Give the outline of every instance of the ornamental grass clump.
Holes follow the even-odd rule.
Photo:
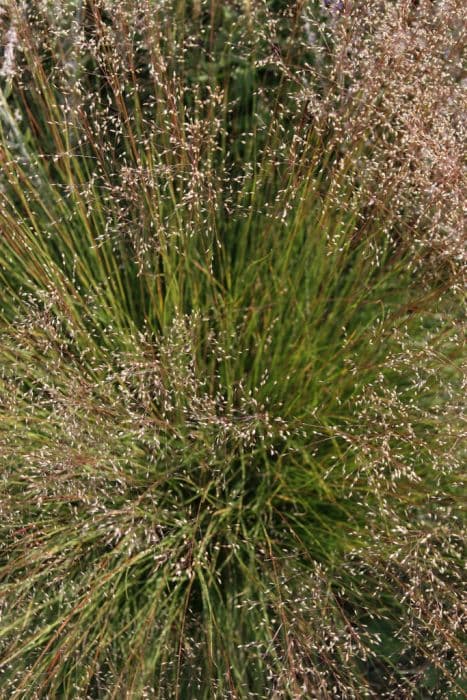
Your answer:
[[[68,0],[5,0],[1,13],[0,177],[0,359],[1,552],[0,697],[32,699],[391,698],[463,698],[464,645],[462,463],[465,456],[464,252],[460,212],[464,189],[462,72],[465,8],[454,0],[368,3]]]

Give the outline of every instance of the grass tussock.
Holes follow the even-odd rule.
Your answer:
[[[460,698],[464,695],[462,483],[465,373],[463,298],[465,256],[461,212],[465,184],[462,52],[467,24],[462,2],[269,2],[8,0],[2,4],[0,122],[0,364],[1,548],[0,689],[4,698],[197,698]]]

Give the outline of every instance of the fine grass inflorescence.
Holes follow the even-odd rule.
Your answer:
[[[458,0],[330,1],[228,0],[2,0],[0,12],[0,474],[0,697],[7,699],[255,699],[464,698],[462,459],[465,455],[464,247],[463,233],[466,5]]]

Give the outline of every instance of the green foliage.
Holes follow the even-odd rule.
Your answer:
[[[360,156],[371,157],[366,139],[347,141],[330,123],[323,130],[301,98],[311,64],[323,67],[315,92],[323,95],[337,16],[311,2],[308,16],[326,28],[322,46],[310,47],[300,14],[285,3],[92,2],[11,4],[8,20],[17,33],[17,64],[1,103],[0,256],[0,454],[2,459],[0,580],[4,607],[0,624],[2,691],[7,698],[251,698],[460,697],[462,657],[460,588],[462,565],[461,508],[462,321],[457,268],[439,272],[424,248],[411,245],[412,220],[392,216],[390,192],[384,207],[370,205],[357,176]]]

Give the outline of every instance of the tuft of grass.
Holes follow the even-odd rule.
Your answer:
[[[462,6],[456,2],[382,3],[378,14],[349,3],[214,2],[175,0],[153,2],[7,0],[1,21],[4,42],[0,112],[0,453],[1,457],[0,664],[2,693],[9,698],[454,698],[463,696],[462,522],[463,394],[465,388],[462,241],[456,222],[462,173],[447,171],[448,153],[460,160],[459,115],[457,56],[462,35]],[[441,83],[451,100],[433,110],[414,135],[409,126],[413,108],[421,114]],[[418,26],[426,43],[423,57],[406,42]],[[427,151],[445,126],[445,139],[437,152]],[[373,56],[371,83],[364,70],[364,56]],[[412,173],[421,152],[424,167]],[[402,71],[391,73],[395,55]]]

